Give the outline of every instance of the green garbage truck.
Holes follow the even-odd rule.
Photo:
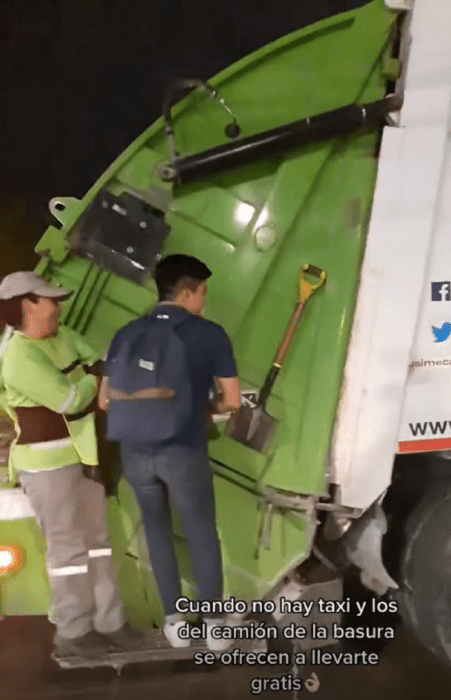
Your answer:
[[[451,447],[451,353],[446,352],[451,326],[450,216],[446,195],[451,177],[449,135],[451,100],[451,8],[441,0],[373,0],[277,40],[207,80],[181,79],[168,87],[161,116],[118,157],[81,200],[68,196],[55,197],[49,204],[54,220],[35,247],[41,259],[35,270],[52,283],[75,291],[63,305],[62,322],[81,333],[103,355],[117,329],[153,308],[157,299],[152,273],[158,259],[173,252],[197,256],[213,270],[204,315],[222,325],[232,339],[241,382],[244,425],[227,416],[209,428],[209,455],[215,483],[218,526],[225,572],[225,597],[242,601],[341,600],[344,570],[352,565],[375,600],[394,600],[405,623],[443,660],[451,662],[451,613],[449,547],[451,488],[447,466]],[[45,545],[26,496],[9,471],[4,447],[0,493],[0,616],[48,615],[50,603],[44,560]],[[119,583],[130,622],[138,627],[161,626],[162,611],[144,540],[138,506],[122,474],[117,445],[103,440],[104,426],[99,415],[102,475],[107,490],[108,522]],[[174,534],[185,596],[195,596],[188,551],[180,521],[174,512]],[[275,378],[262,400],[262,388],[294,311],[303,308]],[[277,605],[271,618],[279,625],[286,624],[285,612]],[[418,475],[427,476],[413,499],[409,497]],[[9,341],[10,329],[4,329],[0,356]]]

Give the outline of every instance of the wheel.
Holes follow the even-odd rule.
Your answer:
[[[400,563],[400,589],[392,596],[398,601],[400,614],[405,624],[429,650],[446,663],[451,665],[451,481],[447,480],[430,487],[408,520],[405,527],[405,544]]]

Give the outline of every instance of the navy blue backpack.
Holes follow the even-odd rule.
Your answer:
[[[192,390],[184,343],[177,334],[176,328],[190,318],[184,315],[182,319],[179,313],[171,313],[170,309],[158,307],[154,312],[129,324],[114,336],[108,355],[109,374],[108,378],[109,392],[109,402],[107,414],[107,438],[114,441],[140,442],[155,445],[177,436],[187,424],[192,414]]]

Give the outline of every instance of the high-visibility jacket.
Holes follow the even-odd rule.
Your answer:
[[[96,365],[100,360],[99,354],[91,348],[79,334],[65,326],[60,326],[57,334],[53,338],[39,339],[29,338],[17,330],[13,335],[4,353],[1,371],[5,397],[9,412],[14,421],[17,435],[11,446],[9,461],[10,479],[16,484],[18,470],[32,471],[53,469],[79,462],[89,465],[98,465],[97,442],[95,428],[95,405],[97,390]]]

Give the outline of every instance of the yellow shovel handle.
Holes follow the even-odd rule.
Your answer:
[[[310,264],[304,263],[299,270],[299,302],[305,303],[314,292],[326,281],[327,272]],[[313,283],[305,278],[306,274],[316,277],[318,281]]]
[[[277,351],[272,367],[271,371],[276,370],[274,377],[273,384],[277,373],[280,369],[291,342],[304,308],[306,302],[313,293],[317,289],[323,284],[326,278],[326,272],[312,265],[304,264],[300,268],[300,283],[299,298],[282,339]],[[318,279],[318,283],[313,283],[305,279],[304,274],[310,274]]]

